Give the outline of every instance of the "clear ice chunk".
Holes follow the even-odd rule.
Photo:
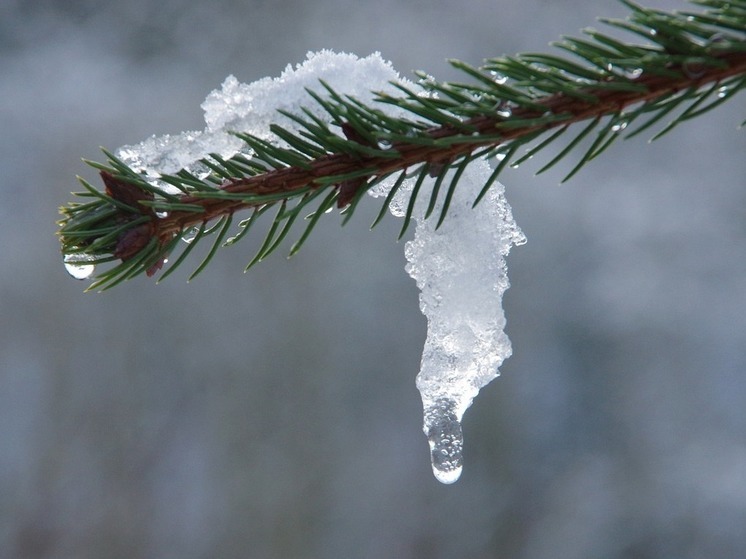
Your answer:
[[[456,402],[443,398],[432,402],[424,403],[424,430],[427,436],[431,454],[431,460],[433,473],[437,480],[445,484],[454,483],[460,477],[463,467],[463,434],[461,424],[461,418],[456,411]]]

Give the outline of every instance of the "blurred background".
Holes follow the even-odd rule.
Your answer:
[[[415,382],[425,331],[414,282],[404,272],[403,245],[394,241],[400,225],[390,216],[371,233],[367,228],[380,207],[372,199],[343,230],[333,214],[320,225],[299,255],[288,261],[280,253],[243,275],[259,238],[223,250],[200,277],[185,283],[198,258],[160,285],[141,277],[104,294],[88,293],[64,271],[55,234],[58,209],[78,187],[74,175],[96,178],[79,158],[102,160],[98,145],[114,148],[156,135],[204,128],[199,103],[231,73],[248,83],[303,60],[307,51],[328,48],[365,55],[378,50],[405,76],[420,68],[441,79],[459,78],[444,60],[455,57],[478,65],[484,57],[548,49],[547,42],[594,24],[596,16],[625,16],[624,6],[610,0],[314,1],[1,0],[0,5],[0,314],[0,549],[6,558],[467,558],[741,558],[746,544],[746,136],[737,127],[745,116],[742,96],[650,145],[641,137],[619,144],[562,187],[557,183],[574,162],[536,178],[534,162],[503,174],[508,199],[529,243],[513,250],[508,261],[512,285],[504,300],[514,354],[465,415],[465,470],[459,483],[445,487],[432,478]],[[651,3],[659,8],[685,8],[674,0]]]

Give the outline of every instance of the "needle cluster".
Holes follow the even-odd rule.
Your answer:
[[[247,268],[273,253],[297,224],[305,224],[290,252],[298,252],[323,214],[337,207],[347,223],[367,191],[384,179],[397,177],[374,226],[406,178],[417,177],[400,235],[407,231],[417,197],[428,196],[428,210],[439,226],[447,217],[450,202],[465,167],[478,158],[495,157],[494,170],[473,202],[476,206],[507,166],[516,166],[534,155],[560,145],[539,172],[543,172],[571,154],[575,162],[565,181],[621,138],[631,138],[658,125],[654,139],[726,102],[746,87],[746,0],[694,0],[703,10],[669,12],[647,8],[622,0],[631,12],[625,20],[600,20],[612,28],[633,34],[636,42],[628,42],[588,28],[582,38],[566,37],[554,44],[560,54],[523,54],[487,59],[481,67],[450,61],[464,75],[464,82],[440,82],[422,72],[416,89],[396,82],[397,95],[380,93],[366,104],[323,83],[322,94],[308,90],[308,103],[322,107],[326,119],[309,110],[282,114],[296,125],[294,131],[273,123],[271,140],[236,131],[246,148],[228,159],[216,153],[200,160],[208,172],[198,176],[186,169],[157,178],[169,191],[104,149],[105,163],[87,162],[101,173],[103,191],[79,177],[84,190],[75,194],[80,200],[62,207],[59,236],[66,261],[98,268],[91,289],[106,289],[142,273],[154,276],[169,262],[160,279],[179,267],[198,243],[210,237],[212,246],[191,277],[204,269],[220,247],[232,245],[246,236],[265,213],[273,215],[259,249]],[[428,193],[419,187],[427,177],[437,177]],[[391,107],[404,116],[393,117]]]

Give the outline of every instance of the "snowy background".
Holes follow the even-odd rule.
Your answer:
[[[445,487],[432,478],[415,382],[425,330],[414,283],[405,273],[397,220],[390,217],[372,233],[367,228],[379,206],[374,200],[343,230],[332,215],[321,224],[299,255],[289,261],[278,253],[245,276],[241,271],[254,252],[251,240],[224,250],[202,276],[186,285],[187,267],[159,286],[142,277],[103,295],[89,294],[63,271],[55,235],[58,206],[69,201],[75,174],[94,177],[79,158],[100,159],[98,145],[114,148],[160,134],[202,127],[201,101],[231,73],[247,83],[304,60],[306,51],[330,48],[366,55],[378,49],[404,75],[421,68],[441,79],[457,77],[444,61],[451,56],[477,64],[486,56],[547,49],[547,42],[593,24],[595,16],[623,16],[624,8],[608,0],[320,1],[186,1],[3,0],[0,4],[0,317],[0,550],[8,558],[440,558],[741,558],[746,542],[746,137],[736,126],[745,116],[743,96],[651,145],[639,138],[617,146],[566,184],[557,187],[563,168],[534,179],[532,163],[502,176],[515,217],[530,241],[508,256],[511,281],[505,303],[514,354],[465,416],[465,470],[459,483]],[[684,4],[660,0],[655,6],[673,8]]]

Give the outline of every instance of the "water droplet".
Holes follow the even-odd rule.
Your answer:
[[[628,79],[637,79],[643,74],[643,70],[640,68],[634,68],[618,66],[611,63],[608,63],[605,68],[609,72],[617,75],[621,75]]]
[[[636,79],[640,77],[644,71],[640,68],[625,68],[624,70],[624,74],[626,78],[631,79]]]
[[[504,118],[509,118],[512,114],[512,110],[510,106],[502,102],[497,106],[496,111],[497,115]]]
[[[90,277],[93,273],[95,269],[95,265],[91,263],[92,259],[89,255],[78,253],[71,253],[64,256],[63,261],[67,272],[74,278],[80,280],[84,280]]]
[[[438,400],[425,409],[425,430],[430,448],[433,474],[438,481],[445,484],[451,484],[458,480],[463,468],[463,434],[459,416],[456,412],[456,403],[452,400],[444,398]]]
[[[388,150],[392,148],[392,142],[386,139],[382,139],[378,141],[378,145],[379,149],[386,150]]]
[[[628,121],[621,121],[611,126],[611,131],[617,133],[622,131],[627,127],[628,123]]]
[[[504,84],[508,81],[508,77],[498,72],[494,71],[490,71],[493,81],[494,81],[498,84]]]
[[[730,89],[726,86],[721,86],[717,91],[717,98],[721,98],[725,97],[728,93]]]
[[[184,232],[181,237],[182,241],[189,244],[194,240],[199,230],[197,227],[192,227]]]
[[[521,246],[527,243],[527,238],[524,233],[520,230],[517,230],[513,235],[511,240],[515,246]]]
[[[718,45],[720,44],[727,43],[727,38],[724,34],[720,33],[714,33],[709,39],[709,45],[712,46]]]
[[[504,160],[507,156],[508,148],[504,147],[506,146],[502,146],[498,148],[493,152],[492,151],[492,155],[497,161],[501,161]]]
[[[682,68],[685,75],[691,79],[696,79],[702,77],[706,72],[707,66],[700,61],[694,60],[688,60],[683,64]]]
[[[169,213],[169,212],[164,210],[162,211],[155,211],[155,215],[160,219],[164,219],[168,217]]]

